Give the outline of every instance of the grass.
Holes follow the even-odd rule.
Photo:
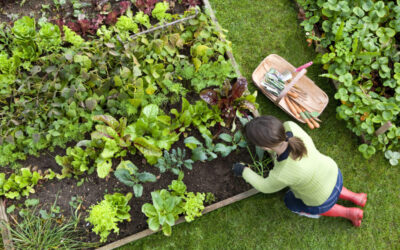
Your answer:
[[[363,225],[359,228],[355,228],[346,219],[323,217],[317,220],[297,216],[289,211],[283,203],[284,191],[273,194],[259,194],[206,215],[190,223],[184,223],[174,227],[172,237],[164,237],[161,232],[120,248],[122,249],[291,249],[400,249],[400,219],[400,172],[398,167],[391,167],[380,153],[368,160],[364,159],[358,151],[359,139],[348,130],[344,122],[336,119],[336,107],[338,103],[333,97],[335,90],[331,82],[318,76],[322,71],[320,65],[314,65],[309,68],[308,76],[316,82],[329,96],[330,102],[321,117],[323,121],[320,129],[310,131],[305,125],[301,126],[311,135],[317,147],[321,152],[330,156],[335,160],[343,173],[345,186],[354,191],[368,193],[368,200],[364,213]],[[298,23],[294,0],[260,0],[256,1],[210,0],[211,4],[222,27],[228,30],[228,39],[232,41],[234,54],[243,75],[251,82],[251,74],[264,57],[273,53],[280,55],[297,67],[313,59],[316,55],[313,49],[307,46],[302,28]],[[262,114],[274,115],[283,120],[290,120],[290,117],[260,94],[258,100]],[[347,201],[343,205],[351,205]],[[253,84],[250,89],[255,90]]]

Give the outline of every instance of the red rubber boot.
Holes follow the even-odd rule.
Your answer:
[[[356,227],[360,227],[363,216],[363,212],[360,208],[352,207],[349,208],[336,204],[327,212],[320,214],[324,216],[337,217],[342,217],[352,221],[353,225]]]
[[[341,199],[350,201],[359,206],[360,206],[364,207],[366,203],[367,199],[367,194],[365,193],[355,193],[351,191],[344,187],[343,187],[339,197]]]

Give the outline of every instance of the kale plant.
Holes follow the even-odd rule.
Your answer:
[[[151,182],[155,182],[157,177],[150,173],[146,172],[138,172],[138,168],[130,161],[122,161],[118,166],[114,174],[118,180],[128,186],[132,187],[134,191],[135,197],[141,197],[143,192],[143,187],[141,183]]]
[[[155,166],[159,169],[161,173],[163,173],[167,170],[168,170],[177,175],[178,175],[184,165],[187,169],[192,170],[192,165],[194,161],[190,159],[185,159],[186,154],[186,150],[184,149],[178,148],[176,149],[172,149],[170,154],[167,150],[164,150],[164,157],[159,158],[157,163]]]

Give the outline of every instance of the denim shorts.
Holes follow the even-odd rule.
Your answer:
[[[287,192],[284,198],[284,201],[286,205],[291,211],[296,212],[302,212],[310,214],[321,214],[326,212],[335,205],[340,195],[343,185],[343,178],[340,170],[338,170],[338,173],[337,182],[330,196],[322,205],[318,206],[307,206],[307,205],[303,203],[303,201],[295,197],[293,192],[290,190]]]

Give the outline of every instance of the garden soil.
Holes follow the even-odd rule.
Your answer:
[[[101,179],[95,173],[83,176],[85,180],[81,186],[77,186],[78,180],[73,178],[60,180],[55,179],[51,180],[43,181],[35,188],[35,193],[30,195],[28,199],[39,199],[41,209],[49,210],[50,206],[56,202],[56,205],[60,207],[60,215],[69,218],[74,213],[74,209],[69,204],[73,197],[82,199],[82,205],[78,212],[81,218],[79,227],[84,229],[86,233],[81,239],[90,242],[98,242],[100,237],[90,231],[92,227],[89,223],[84,221],[84,218],[88,216],[88,210],[90,206],[96,204],[102,200],[107,193],[111,194],[115,192],[119,192],[125,194],[129,192],[133,192],[132,188],[126,186],[117,180],[113,173],[109,174],[109,178]],[[231,154],[225,158],[219,157],[212,161],[194,163],[192,170],[184,169],[185,176],[183,180],[186,185],[189,192],[210,192],[214,194],[216,198],[215,203],[248,190],[252,187],[241,178],[234,177],[232,169],[232,165],[236,162],[242,162],[251,163],[251,158],[246,148]],[[160,173],[157,167],[148,165],[140,154],[135,154],[124,158],[130,160],[138,167],[140,172],[145,171],[150,172],[157,176],[157,181],[153,183],[144,183],[143,197],[137,198],[133,196],[129,203],[130,207],[131,221],[118,224],[120,231],[119,235],[111,233],[108,239],[108,243],[125,237],[144,230],[148,228],[146,221],[147,217],[142,213],[141,208],[144,203],[151,203],[151,192],[160,189],[167,189],[173,180],[178,177],[170,172]],[[38,157],[29,156],[23,163],[24,167],[29,167],[44,171],[49,168],[59,173],[61,172],[61,167],[56,163],[54,159],[56,155],[65,155],[65,150],[59,148],[52,152],[47,152]],[[183,141],[183,136],[181,136],[181,140],[174,144],[173,148],[184,146]],[[24,199],[17,201],[8,201],[7,206],[14,204],[23,204]],[[119,162],[115,160],[113,170]],[[16,218],[16,212],[10,215]],[[197,133],[196,137],[201,138]]]

